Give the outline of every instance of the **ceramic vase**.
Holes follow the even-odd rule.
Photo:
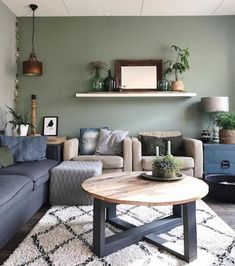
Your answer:
[[[13,136],[27,136],[28,131],[29,127],[29,125],[17,125],[16,128],[15,127],[12,131]]]

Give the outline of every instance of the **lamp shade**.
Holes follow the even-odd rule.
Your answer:
[[[38,61],[36,56],[34,47],[35,31],[35,15],[34,13],[38,6],[34,4],[30,4],[29,6],[33,12],[33,16],[32,25],[33,26],[32,33],[32,51],[28,60],[23,62],[23,74],[29,76],[38,76],[42,75],[42,63]]]
[[[217,96],[213,97],[205,97],[201,98],[201,102],[203,110],[206,112],[228,112],[229,110],[229,97],[225,96]]]
[[[35,54],[33,53],[31,53],[28,61],[24,61],[23,64],[23,73],[24,75],[33,76],[38,76],[42,75],[42,63],[38,61]]]

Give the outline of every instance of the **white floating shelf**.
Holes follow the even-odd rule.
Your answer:
[[[134,98],[133,97],[137,98],[138,97],[172,97],[194,97],[198,95],[195,93],[183,92],[163,91],[158,91],[156,92],[94,92],[76,93],[75,97],[76,96],[78,98],[105,98],[130,97]]]

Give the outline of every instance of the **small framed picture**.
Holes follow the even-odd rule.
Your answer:
[[[58,134],[58,117],[56,116],[44,116],[43,119],[43,135],[52,136],[57,136]]]

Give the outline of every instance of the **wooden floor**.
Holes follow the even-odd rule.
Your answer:
[[[46,212],[50,207],[49,205],[44,205],[21,229],[15,236],[12,240],[7,243],[7,245],[0,250],[0,265],[4,264],[3,263],[11,254],[23,240],[26,236],[38,222],[41,218]]]
[[[20,231],[4,248],[0,250],[0,265],[2,265],[5,260],[6,260],[22,241],[25,237],[32,229],[37,223],[39,220],[45,213],[50,207],[49,205],[45,205],[30,219],[28,223],[24,225]],[[217,215],[221,217],[229,226],[235,230],[235,204],[223,203],[211,200],[206,198],[204,200]]]
[[[222,203],[214,200],[206,199],[208,198],[204,199],[204,200],[213,211],[220,217],[235,231],[235,204],[229,203]]]

